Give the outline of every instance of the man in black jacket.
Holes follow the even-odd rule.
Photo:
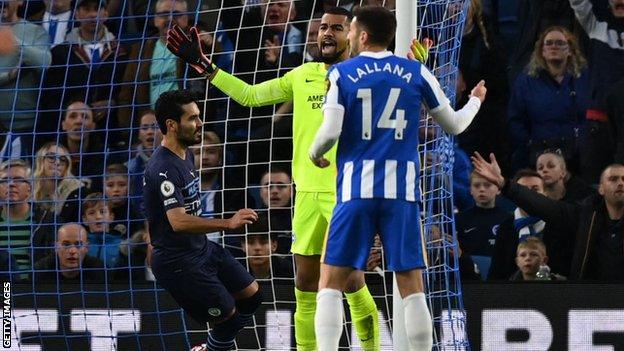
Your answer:
[[[576,243],[570,271],[570,279],[579,280],[624,281],[624,233],[624,164],[611,164],[604,169],[601,175],[598,191],[599,195],[589,197],[580,203],[570,204],[549,199],[515,183],[507,182],[503,176],[494,156],[490,154],[490,162],[485,161],[479,154],[475,154],[472,158],[475,170],[481,176],[498,185],[505,195],[519,206],[526,210],[529,214],[537,216],[562,228],[566,228],[571,235],[576,235]]]

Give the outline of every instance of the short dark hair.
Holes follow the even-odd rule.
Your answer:
[[[363,6],[356,9],[354,15],[356,18],[356,22],[362,31],[366,31],[368,35],[370,44],[381,45],[388,47],[392,42],[395,35],[397,24],[394,14],[384,7],[378,6]]]
[[[163,135],[165,135],[167,131],[166,122],[167,119],[171,119],[179,123],[184,112],[182,106],[190,103],[197,102],[197,95],[189,90],[175,90],[162,93],[157,100],[155,106],[155,115],[160,129]]]
[[[252,224],[247,226],[248,230],[247,234],[240,237],[241,246],[245,245],[247,239],[254,237],[258,237],[268,239],[269,241],[276,242],[278,238],[278,234],[270,230],[269,222],[268,213],[264,212],[260,212],[258,215],[258,220]]]
[[[260,182],[264,176],[268,174],[285,173],[292,181],[292,177],[291,173],[288,168],[287,168],[282,165],[278,165],[272,164],[263,172],[259,180]]]
[[[328,9],[322,14],[326,14],[337,15],[346,16],[350,22],[353,18],[353,13],[350,11],[342,7],[333,7]]]
[[[537,178],[542,179],[541,175],[537,172],[534,170],[529,168],[525,168],[520,170],[515,173],[512,179],[512,183],[516,183],[522,178],[529,177],[533,177]]]
[[[96,206],[100,203],[102,203],[109,208],[109,211],[111,209],[111,205],[101,192],[94,192],[86,196],[82,202],[82,213],[83,215],[90,209]]]
[[[615,162],[617,163],[612,163],[605,167],[602,171],[599,178],[599,182],[602,182],[602,180],[604,176],[606,171],[611,169],[614,168],[620,168],[624,167],[624,163],[619,163]]]
[[[123,164],[119,163],[115,163],[113,164],[109,164],[106,168],[106,177],[121,176],[129,177],[128,176],[128,167]]]

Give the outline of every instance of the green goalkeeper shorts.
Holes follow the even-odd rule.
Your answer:
[[[297,192],[295,200],[294,215],[292,224],[293,234],[293,242],[291,248],[291,253],[306,256],[317,255],[321,255],[328,227],[336,201],[336,197],[335,193],[325,192]]]

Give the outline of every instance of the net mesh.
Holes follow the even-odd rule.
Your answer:
[[[152,1],[51,1],[48,8],[36,1],[0,2],[3,10],[0,43],[0,156],[3,162],[0,185],[3,208],[0,230],[0,270],[11,297],[4,305],[10,307],[11,337],[10,350],[180,350],[205,341],[207,327],[187,318],[175,302],[153,280],[149,266],[151,250],[145,222],[141,191],[144,166],[160,136],[151,108],[160,92],[184,87],[200,95],[205,123],[202,144],[194,149],[200,176],[203,216],[227,217],[242,206],[257,209],[262,219],[242,232],[210,233],[208,237],[229,249],[258,279],[265,294],[265,302],[254,318],[254,325],[243,330],[236,343],[240,350],[281,350],[294,348],[293,258],[289,254],[294,193],[289,174],[292,151],[292,104],[247,108],[237,104],[179,62],[163,47],[158,35],[172,21],[185,28],[197,22],[205,48],[215,64],[251,84],[277,77],[317,55],[315,30],[325,7],[379,4],[394,9],[394,1],[293,1],[293,8],[277,0],[267,11],[260,0]],[[453,222],[452,183],[454,143],[427,115],[423,115],[420,152],[422,159],[423,226],[430,266],[426,273],[429,307],[433,314],[436,350],[468,349],[465,333]],[[468,4],[461,0],[418,1],[418,35],[434,40],[428,64],[439,80],[445,92],[453,101],[461,35]],[[380,311],[382,349],[392,349],[392,278],[382,263],[365,275]],[[341,344],[343,349],[359,349],[359,341],[347,319]],[[80,228],[67,223],[78,223],[90,232],[83,239]],[[286,35],[280,22],[287,18]]]

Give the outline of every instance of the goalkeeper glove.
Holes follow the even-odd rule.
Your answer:
[[[199,74],[206,75],[212,74],[215,70],[216,66],[213,66],[209,58],[203,53],[198,31],[196,27],[190,27],[190,39],[179,26],[175,25],[167,31],[167,43],[166,47],[175,55],[183,60],[196,70]]]
[[[410,52],[408,52],[408,58],[413,60],[417,60],[423,64],[425,64],[428,58],[429,50],[432,45],[433,45],[433,41],[427,38],[423,39],[422,42],[415,38],[414,38],[410,47]]]

